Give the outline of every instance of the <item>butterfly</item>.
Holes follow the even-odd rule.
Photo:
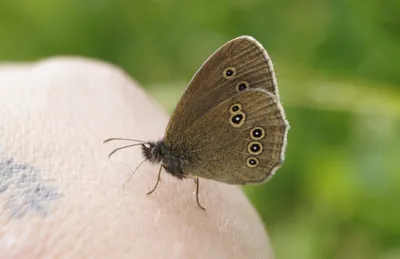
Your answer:
[[[157,141],[142,141],[130,139],[114,138],[108,139],[103,142],[115,140],[132,140],[138,143],[116,149],[110,155],[123,148],[140,145],[145,161],[160,164],[156,183],[148,195],[154,192],[159,183],[162,169],[178,179],[194,178],[196,185],[196,201],[200,208],[204,209],[199,200],[199,178],[209,179],[228,184],[239,185],[262,183],[269,179],[282,164],[284,160],[289,126],[284,110],[281,104],[275,74],[271,60],[263,46],[256,40],[249,36],[241,36],[226,43],[210,56],[192,78],[171,116],[163,138]]]

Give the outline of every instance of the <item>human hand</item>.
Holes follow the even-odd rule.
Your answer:
[[[102,141],[111,137],[123,137],[147,140],[157,140],[161,138],[168,121],[167,115],[125,74],[119,69],[101,62],[78,58],[54,58],[31,64],[11,64],[0,66],[0,258],[247,258],[273,258],[272,249],[260,219],[240,188],[200,178],[200,201],[206,208],[205,212],[197,206],[195,198],[195,183],[191,180],[180,181],[164,173],[156,191],[150,196],[145,195],[155,184],[158,167],[145,163],[128,182],[123,184],[137,165],[143,160],[139,148],[125,149],[109,159],[108,154],[123,143],[110,143],[103,146]]]

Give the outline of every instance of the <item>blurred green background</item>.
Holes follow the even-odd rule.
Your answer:
[[[343,258],[378,258],[391,259],[400,258],[400,37],[400,0],[394,0],[306,0],[302,1],[284,0],[255,0],[151,1],[72,0],[66,1],[36,0],[5,1],[0,2],[0,60],[20,61],[33,60],[54,55],[80,55],[98,58],[119,65],[135,78],[171,112],[188,81],[207,57],[225,42],[240,35],[251,35],[260,41],[268,51],[274,62],[283,101],[291,127],[285,164],[272,180],[264,185],[244,188],[264,219],[276,253],[277,258]]]

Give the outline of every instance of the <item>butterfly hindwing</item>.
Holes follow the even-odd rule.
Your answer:
[[[286,136],[289,126],[282,107],[277,98],[273,94],[261,89],[251,89],[236,94],[232,97],[220,103],[197,120],[180,135],[182,141],[186,143],[187,162],[183,167],[183,172],[193,176],[211,179],[231,184],[260,183],[269,178],[283,162],[286,143]]]

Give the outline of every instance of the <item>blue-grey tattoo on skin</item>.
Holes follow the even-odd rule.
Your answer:
[[[43,216],[47,215],[50,211],[51,205],[54,201],[60,198],[61,196],[57,189],[49,185],[49,183],[40,178],[40,171],[36,168],[28,164],[17,162],[12,159],[2,160],[0,157],[0,198],[5,200],[4,212],[0,213],[8,212],[12,218],[20,218],[24,216],[28,213],[34,213]]]

